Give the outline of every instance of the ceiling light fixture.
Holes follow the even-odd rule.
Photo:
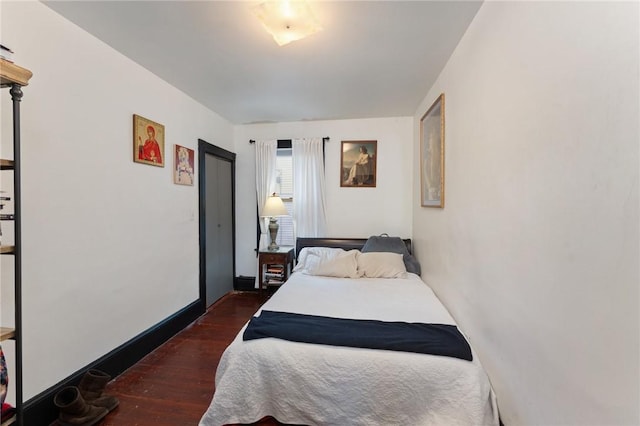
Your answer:
[[[294,0],[292,1],[266,1],[257,5],[253,9],[254,13],[262,23],[265,29],[271,34],[278,45],[282,46],[294,41],[304,38],[317,32],[322,29],[307,2]]]

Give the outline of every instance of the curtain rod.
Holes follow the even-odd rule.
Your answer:
[[[286,142],[290,143],[293,141],[290,139],[278,139],[277,142]],[[322,138],[323,142],[328,142],[330,139],[330,137],[324,137]],[[255,140],[252,140],[252,139],[248,142],[251,144],[255,143]]]

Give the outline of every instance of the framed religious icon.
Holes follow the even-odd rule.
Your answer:
[[[174,153],[174,184],[187,185],[194,186],[194,150],[175,144]]]
[[[444,143],[445,121],[445,100],[444,93],[442,93],[424,115],[420,121],[420,166],[421,188],[421,206],[426,207],[433,207],[444,208]]]
[[[342,141],[341,152],[341,170],[340,187],[376,187],[377,140],[363,140],[361,141]]]
[[[160,124],[135,114],[133,116],[133,156],[134,162],[142,163],[162,167],[164,167],[165,161],[164,153],[165,137],[165,130],[164,126]]]

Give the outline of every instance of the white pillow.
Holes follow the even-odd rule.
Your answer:
[[[311,266],[308,270],[308,274],[331,277],[350,278],[358,278],[359,276],[357,259],[360,253],[358,250],[350,250],[328,259],[321,261],[317,265]]]
[[[308,272],[309,268],[314,268],[321,262],[332,259],[342,253],[346,252],[345,250],[337,248],[321,247],[305,247],[299,253],[296,266],[294,267],[293,272]]]
[[[358,272],[361,276],[371,278],[406,278],[407,274],[402,254],[386,252],[369,252],[361,253],[357,258]]]

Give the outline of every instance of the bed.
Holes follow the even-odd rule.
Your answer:
[[[457,357],[384,349],[309,343],[304,338],[289,340],[271,337],[243,340],[262,317],[269,318],[268,314],[342,321],[348,324],[362,323],[449,327],[458,330],[453,319],[428,286],[404,264],[405,273],[392,274],[399,268],[397,258],[407,261],[407,254],[365,254],[368,239],[306,239],[297,240],[298,263],[290,278],[256,313],[250,322],[246,324],[222,355],[216,374],[216,389],[211,403],[200,422],[200,426],[215,426],[227,424],[252,423],[270,415],[282,423],[316,425],[499,425],[496,401],[487,376],[472,348],[468,346],[472,361]],[[357,278],[342,278],[347,272],[336,273],[336,262],[352,267],[354,258],[358,269]],[[411,241],[404,240],[402,245],[410,257]],[[393,266],[386,267],[380,256],[388,256]],[[381,277],[386,273],[396,277]],[[370,272],[375,268],[387,270]],[[329,253],[316,256],[310,253]]]

